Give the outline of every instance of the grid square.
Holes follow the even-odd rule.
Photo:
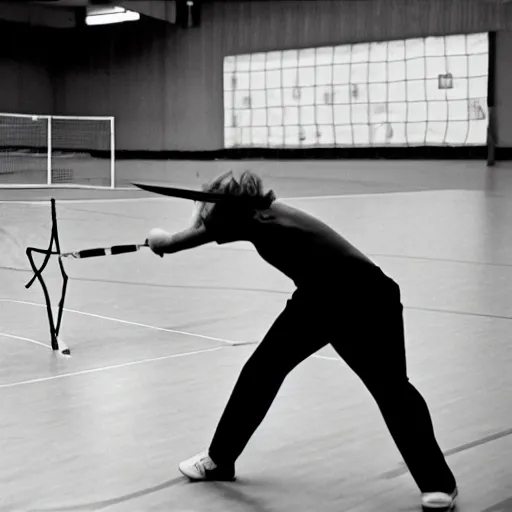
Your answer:
[[[315,106],[314,105],[310,106],[300,107],[299,114],[300,118],[300,122],[302,126],[315,124],[316,120],[316,113]]]
[[[469,58],[465,55],[459,55],[455,56],[450,55],[446,56],[447,68],[452,75],[456,78],[468,77],[468,62]]]
[[[397,81],[401,81],[406,79],[406,69],[407,69],[405,60],[401,60],[399,61],[393,61],[388,63],[387,67],[387,71],[388,81],[391,83]]]
[[[401,62],[405,61],[406,55],[406,40],[397,40],[395,41],[388,41],[388,62]]]
[[[352,51],[353,45],[343,45],[334,47],[334,64],[349,64],[352,60]]]
[[[315,85],[329,85],[333,83],[333,65],[321,65],[315,68],[314,67],[315,79]]]
[[[298,65],[298,56],[299,52],[296,50],[288,50],[282,52],[281,61],[281,69],[296,69]]]
[[[386,82],[387,80],[387,63],[384,61],[380,62],[373,62],[369,64],[369,69],[368,78],[369,82],[377,83]]]
[[[389,47],[389,41],[383,42],[377,42],[371,43],[370,48],[370,57],[369,61],[373,63],[385,63],[388,61]]]
[[[353,125],[349,124],[340,124],[335,126],[335,142],[336,146],[341,147],[350,147],[354,145]]]
[[[369,63],[370,43],[361,43],[353,45],[352,49],[351,58],[350,62],[354,64],[357,63],[361,63],[365,64]]]
[[[278,88],[274,89],[268,89],[266,92],[266,103],[268,108],[277,107],[283,107],[283,90]]]
[[[456,35],[445,38],[446,44],[446,54],[452,56],[456,56],[458,55],[463,56],[467,55],[467,45],[468,35]]]
[[[267,71],[272,70],[281,70],[283,66],[282,63],[282,52],[278,51],[274,51],[266,53],[266,59],[265,68]]]
[[[252,126],[255,127],[266,127],[267,125],[267,111],[264,107],[259,109],[254,109],[252,112]]]
[[[369,84],[369,91],[368,98],[370,103],[379,103],[386,102],[388,98],[388,85],[385,81],[380,83],[375,83]]]
[[[315,57],[317,66],[324,66],[328,67],[332,69],[334,61],[334,47],[323,47],[316,49],[316,55]]]
[[[278,89],[283,86],[282,81],[282,74],[283,74],[281,69],[272,69],[266,71],[265,78],[265,85],[267,90],[272,89]]]
[[[266,80],[265,71],[255,71],[249,74],[249,85],[251,90],[266,90]]]
[[[251,68],[251,55],[239,55],[235,57],[235,72],[237,73],[244,72],[242,71],[248,72]]]
[[[284,135],[284,128],[281,124],[280,126],[272,126],[268,128],[268,139],[270,147],[283,147],[285,142]]]
[[[479,54],[471,55],[468,58],[468,77],[486,77],[488,72],[489,60],[488,53],[483,54]]]
[[[250,91],[251,104],[251,108],[253,109],[257,109],[266,108],[267,106],[267,94],[265,90],[259,90],[255,91]]]
[[[316,120],[317,124],[326,125],[332,125],[334,121],[334,115],[332,107],[326,106],[317,105],[316,110]]]
[[[350,106],[346,105],[335,105],[333,109],[334,117],[334,123],[336,127],[338,126],[349,125],[349,127],[351,123],[352,115]]]
[[[256,53],[251,55],[250,71],[264,71],[266,68],[266,54],[264,53]]]
[[[406,58],[408,61],[414,59],[423,59],[426,55],[426,43],[425,39],[421,38],[410,39],[406,40]]]

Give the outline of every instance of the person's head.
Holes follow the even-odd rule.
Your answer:
[[[260,200],[261,208],[268,208],[275,199],[275,194],[271,191],[265,194],[262,181],[260,177],[250,171],[244,171],[237,179],[232,170],[222,174],[207,184],[203,185],[203,191],[209,193],[221,194],[242,199],[247,198],[247,204],[242,200],[239,204],[251,205],[252,209],[257,209],[255,200]],[[210,219],[221,203],[217,203],[197,202],[194,217],[194,225],[199,225]]]

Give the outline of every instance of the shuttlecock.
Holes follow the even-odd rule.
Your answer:
[[[62,356],[67,357],[71,357],[71,352],[69,348],[63,340],[59,337],[57,338],[58,344],[58,353]]]

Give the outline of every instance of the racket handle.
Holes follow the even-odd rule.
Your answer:
[[[114,255],[127,253],[134,252],[138,251],[142,246],[140,245],[121,245],[117,246],[114,246],[110,248],[110,254]]]
[[[81,259],[95,257],[110,255],[116,255],[129,253],[138,251],[142,247],[148,246],[145,244],[131,244],[129,245],[122,245],[114,246],[107,248],[100,248],[88,249],[80,251],[62,254],[60,258],[71,257]]]

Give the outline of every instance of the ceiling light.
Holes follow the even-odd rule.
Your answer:
[[[87,9],[87,15],[85,21],[87,26],[92,26],[125,22],[130,21],[136,21],[140,19],[140,14],[136,12],[127,10],[121,7],[92,7]]]

